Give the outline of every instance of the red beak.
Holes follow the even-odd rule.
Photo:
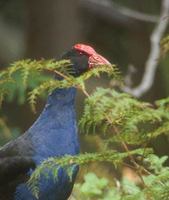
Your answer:
[[[92,54],[89,58],[89,68],[92,68],[99,65],[111,65],[111,63],[109,61],[99,54],[95,53],[96,54]]]
[[[106,59],[102,56],[96,53],[96,52],[91,46],[83,44],[77,44],[72,47],[80,52],[84,52],[84,53],[89,56],[89,62],[88,60],[89,66],[89,68],[92,68],[96,66],[103,65],[111,65],[111,63]]]

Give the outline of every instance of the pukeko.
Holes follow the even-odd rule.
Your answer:
[[[36,199],[32,194],[26,183],[31,174],[41,162],[50,157],[59,157],[65,155],[75,155],[79,153],[79,145],[77,133],[76,116],[74,105],[76,93],[76,88],[69,88],[67,89],[55,89],[49,96],[45,107],[39,117],[29,129],[24,134],[0,148],[0,200],[34,200]],[[79,167],[75,166],[73,172],[72,179],[69,178],[62,168],[59,169],[58,177],[57,181],[52,177],[52,173],[47,172],[48,178],[41,176],[39,183],[39,200],[67,200],[72,190],[76,175]],[[74,72],[74,76],[79,76],[86,71],[96,66],[104,64],[110,64],[106,59],[97,53],[92,47],[82,44],[76,44],[67,52],[61,57],[64,59],[70,59]]]

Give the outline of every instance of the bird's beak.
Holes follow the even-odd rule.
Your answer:
[[[96,66],[103,65],[111,65],[111,63],[109,61],[99,54],[95,53],[96,54],[92,54],[89,58],[89,68],[92,68]]]

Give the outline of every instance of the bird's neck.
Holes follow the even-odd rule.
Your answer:
[[[54,156],[68,154],[74,154],[78,153],[79,149],[78,143],[76,123],[76,117],[74,105],[76,93],[76,88],[69,88],[67,89],[56,89],[49,95],[46,106],[37,120],[34,124],[30,129],[31,134],[32,132],[33,141],[36,141],[36,147],[41,146],[40,152],[43,154],[48,154],[45,156]]]
[[[54,90],[49,96],[47,102],[46,107],[51,106],[58,106],[58,107],[66,105],[70,106],[71,105],[69,104],[74,105],[76,93],[76,89],[72,87],[71,88],[57,89]]]

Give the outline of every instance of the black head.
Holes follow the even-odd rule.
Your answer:
[[[73,71],[72,75],[77,76],[75,77],[79,76],[91,68],[96,67],[100,65],[110,65],[109,61],[108,61],[103,57],[97,53],[96,52],[93,48],[87,45],[81,44],[77,44],[73,46],[71,50],[67,51],[62,57],[62,59],[68,59],[71,61],[72,65],[72,71]]]
[[[65,53],[62,57],[62,59],[67,59],[71,61],[72,65],[72,75],[77,76],[75,77],[79,76],[85,72],[89,69],[88,61],[89,57],[86,55],[79,52],[75,49],[71,49],[71,50]]]

